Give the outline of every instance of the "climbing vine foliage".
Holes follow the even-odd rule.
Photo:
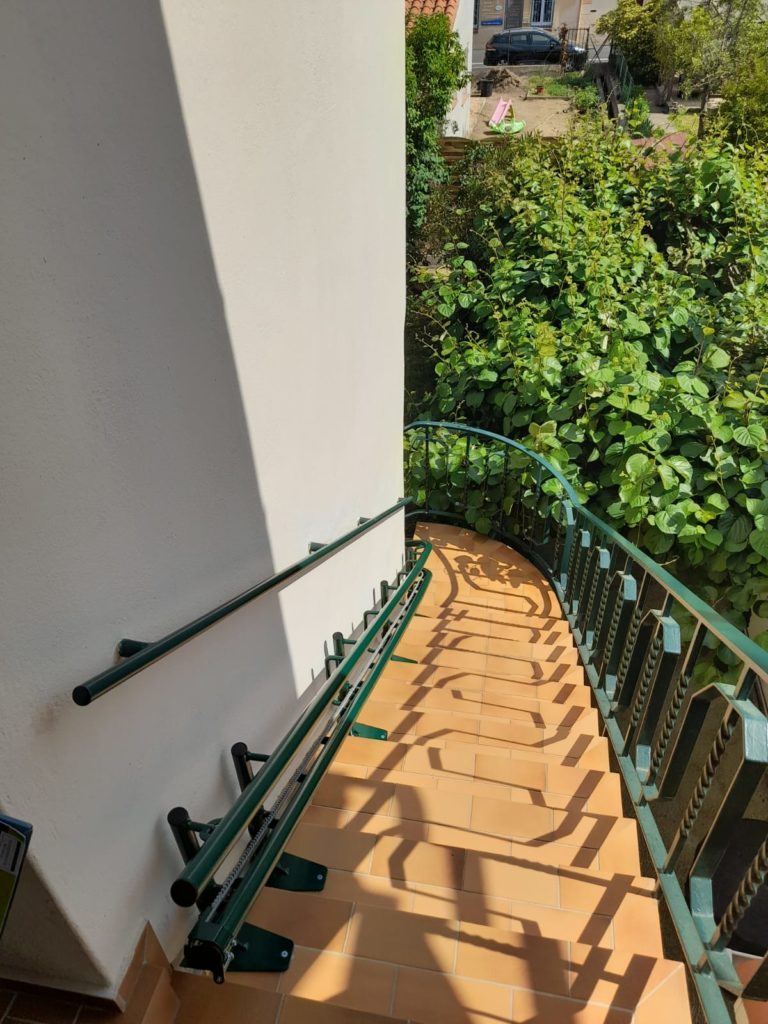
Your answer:
[[[643,154],[611,126],[594,118],[554,146],[531,137],[500,148],[480,147],[468,156],[458,188],[437,215],[442,255],[413,270],[410,319],[422,349],[430,353],[435,380],[417,410],[438,419],[464,421],[520,440],[558,466],[595,511],[670,568],[741,625],[751,611],[768,614],[768,208],[768,158],[709,141],[677,156]]]
[[[406,177],[408,224],[412,235],[424,222],[429,195],[433,187],[446,179],[447,173],[440,152],[440,139],[456,92],[464,87],[468,79],[467,60],[456,33],[452,31],[446,15],[428,15],[409,20],[407,25],[406,46]]]

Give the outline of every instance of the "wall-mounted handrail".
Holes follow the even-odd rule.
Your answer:
[[[432,576],[425,567],[432,545],[412,541],[406,570],[398,575],[398,585],[384,589],[388,599],[382,601],[373,622],[363,632],[295,723],[260,768],[225,815],[212,823],[203,843],[192,855],[170,889],[175,903],[187,907],[196,903],[203,908],[185,947],[187,965],[212,972],[216,982],[223,982],[225,972],[243,945],[242,928],[255,898],[273,870],[303,810],[401,638]],[[212,886],[214,876],[241,837],[264,821],[266,800],[275,800],[273,791],[294,768],[297,756],[305,758],[288,783],[289,798],[276,797],[280,812],[251,837],[252,852],[247,847],[222,887]],[[332,704],[341,705],[331,716],[333,724],[324,723],[320,734],[312,735],[324,712],[329,711]]]
[[[768,718],[758,706],[762,687],[768,686],[768,654],[667,571],[583,505],[559,469],[542,456],[501,435],[459,424],[421,421],[406,426],[406,487],[417,495],[408,516],[458,523],[491,535],[522,551],[549,579],[567,617],[629,796],[708,1023],[729,1024],[732,1019],[723,992],[768,1000],[768,954],[747,987],[736,972],[728,949],[768,873],[768,839],[755,853],[748,867],[718,874],[718,866],[739,847],[741,824],[758,814],[768,833],[768,814],[752,800],[768,783]]]
[[[73,701],[80,706],[88,705],[155,661],[253,600],[295,577],[323,560],[331,554],[372,529],[408,505],[412,499],[404,498],[374,517],[359,523],[356,527],[238,595],[189,623],[175,630],[159,640],[147,644],[116,665],[104,671],[74,688],[72,694]]]

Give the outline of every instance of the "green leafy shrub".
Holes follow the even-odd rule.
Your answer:
[[[573,100],[574,105],[580,113],[584,113],[596,111],[601,106],[601,99],[597,88],[594,84],[590,83],[576,91]]]
[[[650,107],[642,89],[637,89],[625,105],[625,127],[632,138],[647,138],[651,136],[653,127],[650,117]]]
[[[406,46],[406,180],[408,228],[412,235],[424,222],[430,193],[433,187],[446,179],[447,173],[440,151],[440,141],[453,97],[468,81],[466,59],[457,34],[451,30],[450,22],[445,15],[428,15],[411,20],[407,25]]]
[[[655,84],[658,80],[660,70],[656,50],[656,40],[657,28],[663,16],[665,0],[647,0],[641,5],[635,0],[618,0],[616,7],[598,20],[595,31],[608,37],[620,48],[635,79],[646,84]]]
[[[763,198],[768,181],[768,160],[708,141],[680,156],[641,158],[623,134],[594,118],[556,145],[533,138],[474,153],[464,168],[453,216],[443,220],[443,261],[413,273],[411,311],[424,345],[436,348],[436,385],[422,408],[434,418],[463,421],[519,439],[557,465],[596,511],[693,585],[710,601],[730,602],[737,618],[752,610],[768,613],[768,214]]]

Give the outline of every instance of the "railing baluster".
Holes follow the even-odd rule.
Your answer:
[[[681,822],[670,845],[666,863],[666,868],[674,868],[680,858],[688,838],[695,824],[729,741],[737,725],[737,717],[729,712],[722,721],[707,758],[696,782],[693,792],[682,816]]]
[[[683,666],[672,694],[661,726],[651,752],[648,779],[654,781],[661,767],[688,691],[692,674],[706,635],[706,629],[699,622],[693,637]]]
[[[502,533],[502,525],[504,518],[504,505],[506,498],[506,492],[508,473],[509,447],[504,445],[504,452],[501,487],[501,495],[499,501],[499,509],[496,530]]]
[[[560,584],[564,595],[568,589],[569,583],[573,566],[573,560],[575,552],[574,547],[575,518],[573,504],[565,499],[562,503],[564,521],[563,525],[564,535],[562,557],[559,568]]]
[[[431,508],[430,500],[430,459],[429,455],[430,449],[430,433],[431,429],[428,425],[425,432],[424,451],[424,468],[425,506],[427,511]]]
[[[712,941],[713,946],[719,945],[725,946],[734,934],[740,922],[751,905],[754,898],[768,877],[768,837],[763,843],[751,863],[749,868],[738,889],[725,911],[714,935]]]
[[[670,616],[661,616],[633,704],[627,738],[634,747],[634,757],[636,770],[641,781],[648,782],[650,775],[650,742],[667,695],[668,688],[681,654],[681,639],[679,625]]]
[[[593,550],[593,561],[588,599],[583,608],[579,610],[581,640],[585,647],[591,652],[594,639],[594,627],[598,612],[596,605],[596,598],[598,591],[601,591],[601,600],[605,589],[606,580],[610,566],[610,553],[603,547]]]
[[[578,596],[581,592],[583,575],[587,562],[591,541],[591,537],[589,531],[582,529],[579,533],[574,549],[575,560],[573,570],[569,575],[568,586],[566,590],[566,607],[571,617],[575,617],[578,613]]]

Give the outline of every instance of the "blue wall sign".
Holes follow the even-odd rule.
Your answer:
[[[494,18],[496,19],[481,20],[480,25],[483,26],[503,26],[503,18]]]

